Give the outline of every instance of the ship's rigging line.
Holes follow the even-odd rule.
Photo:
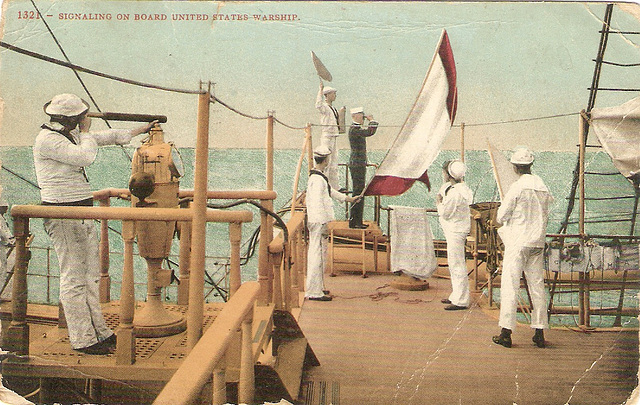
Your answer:
[[[37,59],[71,69],[77,72],[82,72],[96,76],[140,87],[170,92],[185,94],[200,94],[202,90],[194,90],[175,88],[128,79],[86,68],[82,66],[54,58],[21,48],[0,40],[0,47]],[[567,113],[565,114],[559,114],[527,118],[480,123],[469,123],[465,124],[466,127],[475,126],[482,126],[525,122],[572,116],[580,113]],[[233,112],[244,117],[257,120],[266,120],[270,116],[254,116],[250,114],[242,112],[226,103],[219,98],[212,95],[211,102],[216,102]],[[274,121],[290,129],[301,130],[306,127],[290,125],[273,116]],[[397,125],[387,125],[379,127],[401,127]],[[320,127],[322,125],[316,124],[312,124],[312,126]]]
[[[44,24],[52,38],[58,47],[64,57],[68,63],[72,63],[71,62],[65,51],[43,16],[33,0],[30,1],[36,11],[41,20]],[[84,82],[76,70],[72,69],[76,77],[93,104],[98,111],[102,112],[96,101],[89,90]],[[132,159],[126,151],[123,145],[119,146],[130,162]],[[112,128],[108,120],[103,118],[104,121],[108,128]]]

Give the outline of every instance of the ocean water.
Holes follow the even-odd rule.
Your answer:
[[[266,153],[261,149],[211,149],[209,155],[209,190],[259,190],[265,187]],[[569,152],[538,152],[532,172],[541,176],[555,197],[547,232],[557,232],[565,214],[577,155]],[[2,170],[0,177],[4,195],[10,206],[18,204],[38,204],[39,190],[29,182],[36,182],[31,147],[1,147],[0,152],[3,166],[19,175]],[[58,271],[57,262],[40,220],[34,218],[31,222],[31,230],[34,235],[30,273],[40,275],[29,279],[29,298],[37,302],[57,302],[58,290]],[[112,187],[126,188],[130,174],[130,157],[134,152],[133,148],[105,147],[100,149],[96,161],[86,170],[94,190]],[[487,151],[465,151],[465,160],[468,167],[466,181],[474,194],[474,202],[499,201],[498,194]],[[430,170],[431,192],[424,184],[417,182],[405,195],[394,197],[382,197],[382,206],[395,205],[435,208],[435,194],[442,182],[441,169],[443,161],[459,157],[458,151],[441,151]],[[274,160],[274,188],[278,196],[274,204],[275,209],[288,206],[293,190],[293,179],[301,150],[276,150]],[[216,280],[223,277],[224,267],[220,266],[229,252],[227,226],[222,224],[209,224],[207,230],[207,269]],[[587,197],[633,196],[633,189],[629,182],[621,176],[589,176],[587,180]],[[633,207],[631,198],[612,201],[588,201],[586,218],[616,220],[629,217]],[[122,262],[122,242],[118,233],[121,227],[119,222],[111,221],[110,243],[111,252],[112,297],[119,297]],[[629,222],[610,222],[602,224],[588,224],[587,231],[593,234],[629,234]],[[180,149],[186,172],[179,185],[184,189],[193,188],[194,148]],[[587,171],[614,172],[608,156],[603,153],[587,154]],[[136,258],[136,299],[144,299],[146,276],[144,260]],[[254,222],[243,226],[243,242],[245,246],[250,236],[259,225],[259,213],[251,204],[233,208],[251,210],[254,214]],[[254,256],[242,269],[243,280],[255,280],[257,276],[257,264]],[[435,238],[444,238],[434,213],[430,223]],[[380,163],[385,155],[385,151],[369,151],[369,162]],[[373,219],[373,199],[365,199],[365,218]],[[344,206],[335,204],[336,219],[345,219]],[[637,305],[636,294],[626,294],[625,305]],[[348,162],[348,150],[341,150],[340,162]],[[386,231],[387,212],[382,211],[381,227]],[[306,189],[306,176],[301,175],[299,191]],[[175,288],[169,287],[166,294],[171,300],[175,295]],[[617,294],[608,298],[605,294],[601,300],[617,302]],[[177,263],[178,244],[174,242],[173,249]],[[569,233],[577,231],[577,224],[569,226]],[[116,202],[112,205],[129,205],[126,201]],[[343,180],[345,175],[345,168],[341,166],[340,171]],[[573,213],[572,221],[577,221],[577,213]],[[214,292],[208,299],[216,300]],[[374,175],[371,167],[368,177]],[[46,283],[48,277],[52,282]]]

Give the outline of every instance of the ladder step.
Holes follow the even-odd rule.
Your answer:
[[[306,338],[298,338],[288,341],[284,341],[279,345],[278,350],[276,363],[274,367],[291,398],[297,398],[300,390],[304,363],[307,347],[307,342]]]

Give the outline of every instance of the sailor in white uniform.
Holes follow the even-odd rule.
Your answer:
[[[309,234],[307,273],[305,293],[305,297],[311,300],[326,301],[331,301],[332,297],[325,292],[323,277],[325,268],[327,253],[328,223],[334,219],[334,214],[332,198],[342,202],[355,202],[362,196],[347,196],[331,187],[327,178],[323,172],[327,167],[330,150],[322,145],[314,149],[315,168],[311,170],[308,182],[306,195],[307,223]]]
[[[337,94],[337,90],[329,86],[325,87],[321,79],[319,90],[316,101],[316,108],[320,111],[321,139],[320,145],[328,148],[331,153],[328,158],[328,164],[325,172],[330,184],[332,188],[339,190],[338,175],[338,159],[337,138],[339,134],[339,128],[338,124],[339,116],[339,111],[331,104],[335,101]]]
[[[530,327],[536,330],[532,340],[539,347],[545,347],[544,330],[548,328],[547,308],[544,288],[543,255],[549,211],[553,198],[548,189],[540,177],[530,173],[534,158],[532,151],[522,148],[514,151],[510,160],[516,172],[520,177],[511,185],[498,210],[496,219],[502,226],[498,231],[505,246],[500,289],[500,314],[499,325],[502,329],[500,335],[493,337],[493,342],[511,348],[511,334],[516,325],[516,308],[521,275],[524,271],[533,307]]]
[[[149,131],[154,123],[128,130],[111,129],[102,131],[89,132],[91,121],[86,115],[90,107],[85,101],[72,94],[59,94],[44,106],[45,113],[50,116],[50,121],[42,125],[33,148],[34,162],[43,205],[76,206],[93,206],[91,188],[84,169],[96,159],[98,146],[128,144],[132,137]],[[72,348],[90,354],[108,354],[115,346],[115,336],[104,320],[99,301],[99,258],[96,228],[93,220],[44,219],[44,227],[52,242],[60,267],[60,291],[59,298],[65,313],[70,341]]]
[[[436,196],[436,205],[439,217],[439,221],[444,233],[447,244],[447,261],[451,279],[452,291],[448,298],[441,301],[447,305],[444,310],[459,310],[468,308],[470,303],[470,296],[465,255],[466,238],[470,230],[470,210],[469,206],[473,201],[473,193],[463,181],[466,170],[465,164],[461,160],[446,161],[443,170],[444,183]]]

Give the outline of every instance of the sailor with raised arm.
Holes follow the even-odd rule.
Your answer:
[[[325,87],[323,81],[320,79],[320,86],[316,101],[316,107],[320,113],[321,137],[320,145],[326,147],[330,152],[328,159],[328,165],[326,171],[326,175],[329,180],[329,183],[334,189],[339,190],[338,175],[338,159],[337,138],[339,134],[339,120],[340,114],[344,114],[343,106],[340,113],[332,104],[335,100],[337,95],[337,90],[330,86]]]
[[[550,206],[553,201],[553,197],[540,177],[531,173],[531,167],[534,161],[534,154],[526,148],[519,148],[512,154],[510,161],[519,177],[509,188],[497,212],[497,222],[503,226],[497,230],[505,246],[500,291],[501,296],[499,325],[502,333],[493,337],[494,343],[507,347],[512,345],[511,334],[516,325],[517,300],[521,275],[525,274],[533,308],[531,312],[531,328],[536,329],[532,340],[537,347],[545,347],[544,332],[548,327],[547,309],[544,286],[544,252],[546,231]]]
[[[352,123],[348,133],[351,151],[349,163],[349,168],[353,185],[353,190],[352,195],[358,195],[362,193],[365,187],[367,163],[367,159],[366,138],[373,136],[376,132],[378,125],[373,119],[373,115],[365,115],[363,106],[351,109]],[[364,197],[352,206],[350,211],[349,228],[364,229],[368,227],[363,222]],[[364,122],[366,118],[368,122],[366,126]]]
[[[95,160],[99,146],[128,144],[134,136],[148,132],[155,122],[132,129],[112,129],[90,132],[91,119],[87,115],[89,108],[87,102],[72,94],[59,94],[44,105],[44,110],[51,120],[42,125],[33,148],[34,162],[43,205],[70,206],[93,206],[91,186],[84,169]],[[99,258],[96,228],[93,220],[44,219],[44,227],[52,242],[60,267],[60,300],[66,317],[70,342],[73,349],[89,354],[109,354],[115,347],[115,336],[104,320],[99,301]]]

